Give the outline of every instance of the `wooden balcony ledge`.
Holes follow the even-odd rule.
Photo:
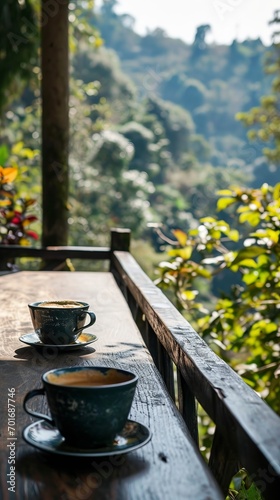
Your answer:
[[[67,258],[108,259],[108,272],[22,271],[0,276],[1,319],[0,354],[2,409],[0,416],[1,426],[1,492],[3,498],[30,499],[52,498],[66,499],[139,499],[168,500],[172,499],[215,500],[225,498],[232,477],[241,467],[245,468],[265,499],[278,500],[280,488],[280,419],[238,375],[212,351],[164,295],[146,275],[129,252],[129,230],[113,230],[110,248],[101,249],[73,247],[38,249],[6,247],[0,246],[0,261],[21,256],[40,257],[54,268]],[[30,390],[41,386],[41,374],[50,369],[70,365],[99,365],[124,367],[138,374],[139,382],[129,418],[147,427],[151,433],[151,440],[144,446],[125,454],[87,459],[71,457],[58,457],[31,446],[22,439],[22,430],[33,421],[22,409],[23,396]],[[19,337],[32,331],[27,303],[52,298],[70,298],[88,302],[98,319],[89,330],[97,336],[96,342],[77,350],[64,352],[57,349],[35,349],[20,342]],[[205,462],[200,453],[196,410],[198,401],[216,425],[209,463]],[[11,464],[8,427],[8,394],[12,387],[15,394],[15,464]],[[34,401],[36,409],[44,413],[47,407],[42,397]],[[15,490],[9,490],[9,474],[15,466]]]

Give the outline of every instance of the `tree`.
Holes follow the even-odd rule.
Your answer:
[[[134,148],[134,155],[129,168],[141,171],[148,171],[153,158],[153,149],[155,149],[150,146],[155,142],[155,137],[152,131],[145,127],[141,123],[135,122],[129,122],[120,128],[120,132],[133,144]]]
[[[199,227],[188,232],[174,231],[176,247],[170,251],[171,261],[161,263],[159,270],[160,276],[158,283],[165,287],[173,288],[180,308],[186,309],[189,319],[196,324],[200,332],[216,352],[222,357],[256,390],[265,398],[272,408],[280,414],[279,398],[280,388],[277,379],[279,375],[279,351],[280,323],[278,310],[280,305],[280,254],[279,250],[280,234],[280,183],[274,187],[264,185],[259,189],[245,189],[237,188],[220,192],[222,196],[218,201],[218,210],[223,211],[236,204],[237,208],[236,213],[243,235],[223,219],[210,216],[201,218]],[[240,284],[234,285],[229,293],[222,293],[217,297],[215,307],[209,311],[210,301],[206,304],[197,300],[199,292],[197,285],[200,279],[211,279],[218,273],[225,275],[225,271],[236,274],[241,280]],[[247,225],[252,228],[248,235]]]
[[[34,1],[30,0],[18,1],[20,0],[2,0],[0,7],[0,72],[1,76],[0,83],[0,112],[9,105],[12,99],[19,95],[27,81],[31,78],[33,68],[37,59],[37,51],[39,43],[39,31],[35,16]]]
[[[181,101],[182,106],[192,111],[204,104],[207,93],[205,86],[199,81],[194,79],[190,79],[186,81],[184,91],[183,89]]]
[[[254,107],[247,112],[238,113],[237,117],[245,126],[250,127],[248,134],[249,139],[261,142],[265,142],[269,145],[263,148],[263,152],[270,162],[279,164],[280,160],[280,115],[279,111],[280,107],[280,43],[273,44],[273,50],[266,62],[265,71],[269,74],[276,75],[272,83],[272,90],[271,94],[261,98],[260,106]],[[279,15],[280,11],[276,11],[273,22],[280,22]]]
[[[182,108],[170,102],[164,101],[154,98],[149,98],[147,101],[147,109],[148,113],[155,115],[157,119],[162,125],[164,129],[166,137],[170,143],[169,148],[175,160],[179,159],[183,152],[187,151],[191,133],[194,131],[194,125],[190,114]]]
[[[82,47],[73,57],[73,76],[87,84],[88,83],[98,82],[99,88],[98,93],[93,93],[88,98],[89,104],[96,104],[101,101],[107,103],[110,107],[110,116],[107,117],[114,123],[119,122],[120,118],[124,122],[129,119],[135,106],[136,94],[136,90],[132,82],[120,69],[120,63],[115,54],[107,49],[103,48],[94,51],[88,47]],[[93,120],[98,119],[98,114],[93,112],[91,116]]]
[[[206,40],[205,40],[207,35],[211,30],[211,26],[207,24],[205,25],[198,26],[196,32],[192,50],[192,60],[194,61],[201,56],[201,55],[205,50],[206,46]]]
[[[217,210],[226,215],[229,211],[229,217],[221,219],[210,215],[200,219],[200,224],[194,229],[187,232],[174,231],[176,249],[170,250],[171,261],[161,263],[159,284],[168,288],[173,287],[179,307],[186,309],[189,318],[195,322],[200,332],[217,352],[263,397],[276,412],[280,414],[279,397],[280,393],[279,378],[280,369],[279,354],[280,322],[279,318],[280,292],[280,183],[270,187],[266,182],[259,188],[230,187],[219,192],[221,196],[217,203]],[[249,135],[263,141],[269,141],[269,148],[265,148],[264,153],[270,161],[280,162],[280,114],[279,110],[280,68],[279,45],[275,45],[274,62],[269,67],[272,72],[277,74],[272,87],[273,95],[262,99],[260,106],[237,116],[248,126],[257,126]],[[222,291],[215,297],[208,298],[208,303],[200,303],[197,299],[199,293],[197,282],[202,279],[212,280],[219,273],[225,281],[231,275],[235,275],[235,283],[228,292]],[[213,308],[208,307],[213,300],[215,304]],[[234,221],[231,225],[227,221]]]
[[[81,244],[93,244],[97,241],[104,245],[107,240],[110,227],[129,227],[137,238],[140,235],[150,218],[150,205],[148,200],[150,193],[154,191],[154,185],[149,181],[147,173],[129,169],[129,163],[132,158],[134,151],[133,145],[123,135],[111,130],[105,130],[93,135],[87,158],[84,162],[82,169],[80,167],[80,162],[76,161],[73,167],[73,180],[75,184],[74,196],[71,200],[73,207],[72,212],[74,216],[71,222],[71,238],[78,238]]]

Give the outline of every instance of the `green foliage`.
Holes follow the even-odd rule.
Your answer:
[[[140,234],[150,217],[150,205],[148,199],[154,188],[153,184],[149,181],[146,172],[141,172],[134,170],[129,170],[129,164],[134,152],[133,145],[122,135],[115,131],[105,130],[94,134],[83,159],[83,168],[81,168],[81,156],[78,151],[77,155],[73,154],[71,162],[72,178],[71,198],[72,210],[72,215],[69,219],[71,240],[78,241],[86,245],[93,244],[97,241],[102,244],[109,233],[110,226],[130,227],[136,236]]]
[[[158,285],[174,290],[179,306],[187,311],[187,317],[197,325],[198,330],[216,352],[228,362],[268,403],[280,415],[279,352],[280,322],[279,318],[280,294],[280,184],[273,186],[264,185],[259,189],[232,188],[220,192],[221,197],[217,202],[218,210],[226,210],[231,205],[235,205],[240,232],[224,220],[209,216],[201,219],[198,227],[187,232],[174,231],[176,247],[169,252],[170,260],[160,263]],[[208,310],[199,300],[197,285],[197,278],[211,280],[215,275],[226,272],[236,275],[237,284],[232,286],[231,292],[218,297],[212,310]]]
[[[229,494],[226,498],[226,500],[263,500],[260,492],[256,485],[252,482],[244,469],[241,469],[237,475],[234,478],[232,482],[232,486],[229,492]]]
[[[145,226],[148,222],[167,222],[169,232],[175,227],[191,227],[203,214],[211,212],[215,202],[214,191],[231,183],[244,183],[252,174],[244,169],[244,160],[236,158],[243,148],[238,137],[233,137],[234,128],[232,118],[239,102],[242,108],[247,100],[247,86],[242,83],[240,68],[257,52],[256,69],[264,52],[263,44],[253,43],[235,44],[232,48],[208,47],[205,37],[199,37],[191,47],[178,40],[173,40],[159,30],[143,38],[133,32],[133,20],[127,16],[118,16],[114,11],[117,2],[111,0],[104,3],[100,13],[92,10],[94,2],[70,3],[71,90],[70,95],[70,156],[71,196],[69,209],[70,237],[72,243],[97,244],[109,227],[118,224],[131,226],[134,236],[146,233]],[[9,144],[22,141],[32,149],[40,147],[39,67],[36,59],[33,70],[35,78],[32,84],[4,115],[2,135]],[[30,190],[39,195],[40,172],[35,165],[30,170]],[[112,139],[114,134],[118,134],[129,141],[130,155]],[[114,52],[103,47],[95,27],[100,28],[106,45],[118,50],[122,59],[121,64]],[[232,81],[227,81],[229,70],[227,64],[229,51],[235,56],[235,67],[231,68]],[[230,134],[225,135],[225,115],[230,123]],[[194,61],[193,55],[199,44],[200,56]],[[39,4],[35,0],[32,4],[38,16]],[[211,140],[211,144],[200,134],[201,130]],[[213,129],[219,131],[219,137],[213,138]],[[159,99],[163,92],[169,103]],[[162,250],[161,245],[153,240],[156,249]],[[124,69],[132,76],[135,83],[124,73]],[[255,78],[256,95],[260,92]],[[227,159],[233,156],[231,165]]]
[[[169,148],[174,159],[178,160],[183,152],[187,151],[189,139],[192,132],[194,132],[194,125],[190,114],[182,109],[182,108],[171,103],[162,101],[163,100],[149,98],[147,102],[147,109],[148,113],[154,115],[164,128],[166,136],[169,142]]]
[[[37,56],[38,42],[39,37],[38,26],[35,14],[34,3],[32,0],[2,0],[0,7],[0,72],[1,76],[0,85],[0,110],[6,107],[11,100],[11,96],[18,95],[22,89],[25,82],[31,78]]]
[[[88,104],[96,104],[99,102],[108,103],[110,107],[110,114],[108,117],[112,123],[126,122],[132,114],[136,91],[132,81],[121,71],[119,61],[114,53],[103,48],[96,50],[82,44],[78,51],[73,57],[73,76],[81,80],[86,84],[93,83],[98,84],[99,88],[97,93],[88,94]],[[93,121],[98,118],[98,113],[92,112],[91,117]]]
[[[87,40],[87,45],[91,47],[91,49],[95,49],[102,46],[103,42],[97,29],[90,22],[95,2],[94,0],[83,0],[83,2],[69,2],[69,9],[70,12],[69,17],[69,34],[70,50],[72,54],[80,50],[80,44]]]
[[[133,31],[133,19],[117,15],[115,11],[116,2],[106,2],[106,15],[103,7],[94,20],[104,39],[106,46],[116,51],[122,63],[122,68],[135,84],[139,98],[146,97],[154,100],[164,99],[180,106],[189,112],[197,134],[202,135],[210,144],[208,161],[214,166],[235,170],[236,165],[244,171],[248,177],[248,182],[254,181],[256,186],[264,182],[273,183],[275,179],[266,162],[260,167],[261,148],[257,145],[252,146],[247,138],[246,133],[235,118],[237,110],[245,111],[258,104],[260,97],[269,91],[272,75],[263,75],[263,59],[270,49],[264,46],[260,39],[239,42],[235,41],[229,46],[221,46],[207,43],[207,36],[210,26],[199,26],[193,45],[189,45],[178,39],[171,39],[160,29],[141,37]],[[175,141],[181,136],[166,135],[171,142],[171,151],[176,163],[181,166],[181,157],[177,157]],[[183,140],[178,142],[182,153]],[[258,179],[254,179],[255,173],[259,174]],[[188,150],[188,140],[186,146]]]
[[[155,143],[155,137],[152,131],[140,123],[136,122],[129,122],[122,127],[118,130],[133,144],[134,150],[134,154],[132,162],[131,160],[130,168],[140,170],[149,170],[149,164],[152,160],[152,152],[154,148],[150,146]]]
[[[24,92],[27,84],[31,86],[33,92],[38,91],[40,70],[39,64],[40,28],[48,22],[49,16],[53,16],[59,6],[58,4],[53,5],[46,2],[44,4],[37,0],[1,0],[0,15],[1,20],[0,31],[0,72],[1,76],[0,87],[0,111],[5,111],[14,100]],[[69,25],[70,37],[70,49],[71,53],[75,52],[79,43],[86,39],[88,44],[92,49],[102,45],[102,40],[94,27],[88,23],[88,16],[92,11],[94,4],[94,0],[84,0],[81,5],[70,3]]]
[[[265,142],[269,145],[263,149],[264,155],[272,162],[279,163],[280,159],[280,135],[279,131],[280,123],[279,109],[280,101],[280,79],[279,75],[280,69],[280,44],[274,44],[270,57],[266,63],[266,72],[273,75],[277,75],[274,79],[272,85],[272,93],[261,98],[260,106],[251,108],[250,111],[237,114],[237,118],[250,128],[248,134],[249,140]]]

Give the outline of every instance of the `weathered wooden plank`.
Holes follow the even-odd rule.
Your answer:
[[[0,245],[0,260],[4,260],[7,258],[32,257],[47,260],[55,260],[53,259],[61,260],[78,258],[81,259],[92,259],[96,260],[103,259],[110,259],[110,247],[81,247],[69,246],[40,248],[28,247],[17,245]]]
[[[13,259],[23,257],[35,258],[53,262],[45,263],[44,270],[60,270],[63,266],[66,259],[110,260],[111,262],[112,252],[116,250],[123,250],[128,251],[130,244],[130,230],[125,228],[112,228],[110,236],[110,247],[76,246],[50,246],[38,248],[18,245],[0,245],[0,263]],[[5,268],[1,273],[1,274],[5,274]]]
[[[16,432],[17,436],[16,483],[16,494],[12,496],[17,500],[63,499],[68,500],[86,498],[92,500],[114,499],[123,500],[158,500],[174,498],[181,500],[186,498],[204,500],[218,500],[223,498],[191,438],[183,420],[170,398],[145,346],[123,296],[117,286],[111,273],[57,272],[32,272],[28,271],[1,277],[0,296],[0,351],[2,410],[0,414],[2,437],[0,441],[0,474],[1,480],[0,493],[4,499],[8,498],[6,478],[7,468],[7,391],[12,385],[16,391]],[[152,432],[152,440],[146,446],[127,455],[88,460],[49,457],[22,442],[21,429],[32,421],[22,408],[22,398],[28,390],[41,386],[40,380],[42,373],[51,368],[70,365],[101,365],[123,367],[138,373],[139,382],[130,417],[148,426]],[[49,349],[38,352],[30,347],[26,347],[18,340],[19,336],[32,330],[32,325],[27,305],[31,300],[68,298],[87,301],[96,313],[97,323],[89,330],[98,336],[97,342],[82,350],[62,353]],[[34,404],[38,411],[46,411],[46,402],[38,397]]]
[[[176,365],[195,396],[215,423],[220,432],[227,441],[242,465],[253,475],[257,475],[259,470],[266,470],[267,478],[261,480],[265,483],[263,495],[268,499],[278,498],[280,483],[280,419],[259,397],[254,391],[250,389],[234,371],[215,354],[163,294],[146,275],[130,254],[123,252],[115,252],[114,266],[139,304],[151,326]]]

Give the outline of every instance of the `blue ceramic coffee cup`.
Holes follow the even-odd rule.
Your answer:
[[[54,300],[52,301],[41,301],[28,304],[29,309],[34,329],[42,343],[46,344],[63,345],[73,343],[77,339],[84,329],[89,327],[95,323],[96,317],[92,311],[89,311],[89,304],[81,301],[67,300]],[[86,317],[89,317],[89,321],[86,325]]]
[[[95,448],[112,444],[117,434],[121,432],[125,425],[131,408],[138,379],[136,375],[126,370],[109,367],[78,366],[54,369],[44,373],[42,377],[43,387],[28,392],[24,398],[23,407],[28,414],[47,421],[58,429],[68,445],[83,449]],[[33,397],[46,394],[51,416],[39,413],[28,408],[26,403]]]

